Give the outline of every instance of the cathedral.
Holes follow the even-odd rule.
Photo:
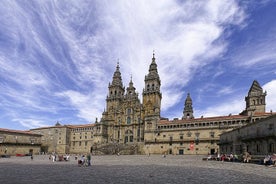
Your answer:
[[[125,91],[122,81],[119,65],[118,64],[114,73],[113,78],[111,83],[108,87],[108,94],[106,100],[106,109],[102,116],[100,123],[104,125],[107,133],[106,142],[130,143],[137,142],[144,142],[145,122],[151,122],[147,124],[159,121],[160,117],[161,101],[162,95],[160,91],[160,86],[161,84],[154,55],[153,56],[152,61],[149,68],[149,73],[145,77],[145,87],[142,94],[143,98],[142,104],[138,96],[138,95],[131,79],[128,86]],[[150,126],[154,126],[155,123]]]
[[[224,133],[268,117],[272,115],[272,112],[266,112],[265,107],[266,101],[266,94],[258,82],[254,80],[245,99],[245,108],[241,113],[234,115],[210,117],[194,117],[193,110],[192,95],[188,93],[185,101],[183,105],[183,114],[181,118],[176,118],[172,120],[160,116],[162,95],[161,90],[161,81],[158,72],[157,62],[154,53],[148,71],[144,79],[144,88],[142,94],[142,103],[139,98],[131,78],[126,89],[123,84],[119,64],[117,64],[112,80],[108,85],[108,90],[106,100],[106,106],[101,118],[94,123],[90,124],[76,125],[60,125],[58,122],[55,126],[49,127],[44,127],[30,130],[31,132],[42,135],[41,142],[41,151],[46,152],[71,153],[86,153],[91,152],[95,154],[171,154],[177,155],[190,154],[212,154],[220,152],[220,135]]]
[[[142,94],[142,102],[141,104],[131,78],[128,86],[125,91],[122,81],[119,65],[118,63],[112,81],[108,86],[108,94],[106,100],[106,108],[99,123],[103,132],[101,142],[110,145],[137,145],[137,152],[148,154],[201,154],[214,153],[219,151],[219,137],[221,133],[228,131],[246,124],[271,115],[265,112],[265,98],[266,94],[257,81],[254,81],[245,99],[246,103],[246,109],[238,115],[220,116],[219,117],[195,118],[193,114],[192,99],[188,92],[184,105],[182,119],[176,119],[170,120],[166,118],[162,118],[160,115],[162,95],[161,90],[161,82],[159,77],[155,55],[153,54],[148,73],[145,77],[144,82],[145,85]]]

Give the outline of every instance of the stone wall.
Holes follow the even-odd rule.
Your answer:
[[[228,153],[232,152],[237,154],[241,154],[246,151],[247,151],[254,155],[262,155],[271,154],[276,152],[276,115],[272,116],[249,124],[245,126],[226,133],[222,134],[220,138],[220,142],[221,152]]]

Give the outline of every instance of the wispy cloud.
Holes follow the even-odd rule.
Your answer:
[[[235,27],[244,28],[246,15],[244,8],[234,0],[226,1],[169,1],[165,0],[157,1],[88,1],[4,1],[4,6],[0,7],[0,67],[1,86],[4,90],[0,93],[0,99],[6,102],[1,107],[3,112],[14,111],[14,115],[10,117],[24,126],[37,126],[60,119],[74,123],[81,121],[94,121],[96,117],[100,118],[105,106],[105,99],[108,92],[108,84],[112,79],[113,72],[119,59],[124,85],[128,85],[131,74],[137,91],[141,94],[144,86],[144,76],[147,74],[152,55],[154,49],[162,84],[162,110],[164,115],[183,99],[184,89],[193,79],[198,77],[197,72],[202,71],[222,57],[228,50],[229,44],[228,38]],[[211,82],[207,84],[201,84],[202,88],[198,88],[199,93],[219,86],[216,94],[230,94],[234,91],[232,86],[214,84]],[[264,60],[261,55],[255,55],[254,60],[238,52],[237,56],[246,61],[247,66]],[[218,78],[228,70],[222,67],[212,73],[212,78]],[[275,57],[271,51],[267,54],[261,53],[271,60]],[[45,118],[35,119],[38,114],[44,114]],[[226,111],[228,107],[224,105],[218,106]],[[11,109],[11,103],[15,103],[15,109]],[[234,102],[231,107],[240,108]],[[28,111],[22,110],[27,103]],[[236,64],[237,57],[231,59]],[[211,109],[207,109],[207,114],[211,114]],[[223,110],[216,113],[224,113]],[[201,107],[199,111],[206,108]]]
[[[232,98],[235,100],[230,100],[226,102],[222,103],[221,103],[218,105],[211,106],[206,108],[207,109],[201,110],[196,111],[196,116],[198,117],[202,116],[207,117],[222,116],[226,116],[230,114],[239,114],[243,110],[245,109],[245,105],[242,100],[243,99],[238,97],[236,98]]]

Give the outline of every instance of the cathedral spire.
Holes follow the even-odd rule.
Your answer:
[[[122,81],[120,69],[119,62],[117,62],[116,70],[113,75],[112,85],[121,86],[123,86]]]
[[[183,110],[183,115],[182,119],[189,119],[194,118],[193,113],[192,100],[190,96],[190,93],[188,93],[185,101],[184,112]]]
[[[113,78],[111,84],[109,84],[109,94],[107,99],[110,99],[119,98],[123,97],[124,93],[125,90],[123,86],[121,74],[120,69],[119,62],[117,62],[116,70],[115,71],[113,75]]]
[[[132,75],[129,83],[129,86],[127,88],[126,97],[128,98],[132,98],[137,97],[138,99],[138,95],[135,91],[136,89],[133,84],[132,79]]]
[[[153,50],[153,55],[151,64],[150,65],[149,72],[153,74],[153,73],[158,75],[157,66],[155,59],[155,54]]]

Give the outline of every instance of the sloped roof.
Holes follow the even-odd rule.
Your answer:
[[[262,88],[258,82],[259,81],[254,80],[249,91],[249,93],[259,91],[263,92],[262,91],[263,89]]]
[[[29,131],[18,130],[6,129],[0,128],[0,132],[9,133],[14,133],[21,134],[32,135],[40,136],[42,135],[38,134],[32,132],[28,130]]]

